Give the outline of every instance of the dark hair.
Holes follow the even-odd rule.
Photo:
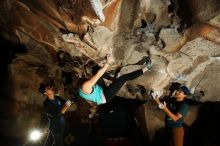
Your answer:
[[[54,80],[51,78],[47,78],[43,80],[40,85],[38,90],[39,90],[40,93],[44,94],[46,88],[49,87],[53,87],[54,85]]]
[[[96,65],[92,67],[92,75],[94,75],[98,72],[101,67],[98,65]]]
[[[173,92],[176,90],[178,90],[181,85],[180,83],[176,82],[172,82],[170,88],[169,86],[170,95],[168,96],[172,96]]]
[[[184,85],[181,85],[179,88],[179,90],[183,91],[185,95],[189,96],[190,94],[191,96],[191,93],[189,89],[187,89],[189,88]]]
[[[79,78],[78,83],[79,87],[81,87],[83,83],[87,81],[88,80],[90,80],[86,77],[81,77],[83,78]]]

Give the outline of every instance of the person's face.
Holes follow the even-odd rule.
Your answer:
[[[54,95],[54,91],[53,86],[48,86],[50,87],[46,87],[44,93],[45,95],[49,97]]]
[[[179,101],[183,100],[186,96],[183,91],[179,90],[177,90],[175,94],[176,99]]]

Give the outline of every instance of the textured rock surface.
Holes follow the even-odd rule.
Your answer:
[[[170,82],[177,81],[186,84],[191,89],[194,94],[191,98],[204,102],[207,101],[219,101],[220,63],[220,4],[218,0],[184,0],[186,1],[169,0],[101,0],[105,17],[105,22],[100,21],[93,9],[88,0],[60,0],[56,1],[50,0],[43,1],[31,0],[2,0],[0,3],[0,20],[1,34],[14,44],[21,43],[25,45],[27,49],[26,53],[16,55],[14,59],[8,67],[8,72],[13,90],[11,93],[12,99],[22,104],[17,104],[18,109],[24,109],[23,104],[42,106],[43,96],[38,93],[37,89],[40,82],[45,78],[49,76],[55,78],[59,94],[66,97],[73,96],[77,90],[77,79],[83,75],[88,76],[91,72],[91,67],[95,64],[100,62],[108,53],[113,53],[116,62],[110,70],[114,70],[121,67],[121,75],[141,68],[143,64],[134,64],[141,60],[144,56],[151,56],[153,64],[152,71],[147,73],[135,80],[126,83],[120,91],[119,95],[129,98],[149,98],[141,92],[142,90],[149,91],[150,89],[167,91]],[[149,132],[152,136],[158,127],[163,127],[162,116],[155,116],[154,108],[150,108],[146,111],[148,127],[150,124]],[[75,35],[71,38],[72,42],[63,41],[62,34],[71,33]],[[196,116],[196,109],[192,109],[190,114]],[[187,123],[192,124],[192,119],[188,118]],[[22,115],[18,119],[18,121],[22,119]]]

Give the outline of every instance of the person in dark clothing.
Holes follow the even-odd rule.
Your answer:
[[[45,146],[64,146],[64,137],[65,123],[64,116],[63,116],[67,110],[70,106],[71,105],[71,101],[69,100],[65,100],[60,97],[55,95],[54,93],[53,85],[45,81],[40,84],[39,91],[47,97],[44,102],[43,104],[44,110],[46,113],[48,118],[49,124],[49,131],[47,139],[45,143]]]
[[[158,105],[159,108],[163,110],[166,114],[165,119],[165,123],[166,133],[171,135],[171,142],[168,144],[171,146],[183,146],[184,136],[184,130],[183,126],[184,118],[188,111],[188,104],[184,101],[185,97],[186,97],[191,94],[189,89],[186,86],[182,85],[181,85],[177,91],[175,93],[175,97],[172,97],[162,103],[160,100],[160,95],[155,93],[151,94]]]
[[[118,78],[112,83],[108,86],[107,87],[103,87],[97,84],[97,83],[101,77],[102,78],[103,75],[109,66],[113,61],[112,57],[111,56],[107,56],[107,60],[103,67],[99,69],[95,75],[94,75],[88,80],[84,82],[83,83],[79,90],[79,95],[83,98],[98,105],[103,104],[110,101],[114,98],[118,91],[119,91],[126,81],[135,79],[136,78],[142,75],[143,75],[144,72],[148,71],[151,66],[151,62],[150,58],[147,58],[146,62],[146,66],[142,69],[136,71],[123,75]]]

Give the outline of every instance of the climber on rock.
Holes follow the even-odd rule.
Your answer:
[[[104,104],[112,100],[124,84],[127,81],[135,79],[140,76],[144,74],[143,73],[151,69],[151,60],[148,56],[145,62],[145,66],[141,69],[127,74],[121,76],[116,79],[108,86],[101,86],[97,84],[97,83],[102,76],[103,76],[107,69],[113,62],[114,60],[112,56],[111,55],[107,55],[105,64],[104,65],[104,66],[99,69],[96,74],[91,77],[91,78],[84,81],[83,82],[80,86],[79,93],[80,97],[84,98],[85,99],[90,103],[94,104],[95,103],[97,105]]]

